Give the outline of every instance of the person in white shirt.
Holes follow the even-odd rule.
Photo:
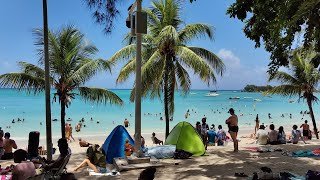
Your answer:
[[[275,129],[274,123],[273,125],[272,123],[269,127],[271,131],[269,132],[268,137],[269,135],[268,139],[270,144],[272,145],[276,145],[278,142],[278,138],[277,140],[278,134],[278,133]]]
[[[293,125],[292,136],[292,142],[293,144],[297,144],[299,140],[302,140],[305,144],[305,142],[301,134],[301,131],[296,129],[299,127],[297,125]]]
[[[265,126],[264,125],[260,125],[259,130],[258,130],[256,135],[257,143],[260,145],[266,145],[268,141],[268,133],[265,129]]]

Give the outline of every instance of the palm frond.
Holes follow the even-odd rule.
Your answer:
[[[121,69],[116,81],[117,85],[119,83],[121,83],[125,81],[129,78],[130,74],[134,73],[135,71],[135,66],[136,62],[135,59],[132,59],[126,63],[122,68],[123,69]]]
[[[277,71],[279,72],[277,72],[271,76],[269,76],[269,80],[268,81],[276,80],[281,82],[284,83],[294,84],[297,83],[297,79],[289,74],[285,72]]]
[[[131,59],[131,58],[135,57],[136,53],[136,46],[135,44],[131,44],[131,45],[126,46],[114,54],[109,60],[110,62],[115,63],[121,60]]]
[[[121,105],[123,104],[123,102],[119,96],[118,96],[114,93],[113,92],[106,89],[98,88],[80,87],[78,89],[80,93],[80,96],[86,101],[92,102],[95,103],[101,103],[106,104],[109,102],[110,104]]]
[[[179,46],[178,48],[177,46],[177,57],[179,58],[178,61],[183,64],[192,69],[195,73],[199,75],[201,80],[209,84],[211,80],[214,84],[216,80],[216,79],[210,67],[203,59],[188,48],[183,46]]]
[[[303,90],[302,90],[301,86],[297,85],[292,85],[287,84],[283,85],[277,86],[268,91],[265,92],[268,94],[272,94],[270,95],[277,94],[284,96],[288,96],[291,97],[297,95],[301,95]]]
[[[178,62],[176,62],[175,70],[177,78],[178,78],[178,82],[181,84],[179,85],[182,90],[183,91],[185,95],[189,92],[191,85],[191,81],[188,73],[187,70],[185,70],[183,66]]]
[[[216,73],[221,75],[222,76],[225,71],[225,66],[223,62],[217,55],[210,51],[204,48],[189,46],[187,47],[199,56],[206,60],[211,66]]]
[[[41,68],[35,65],[25,62],[21,62],[23,61],[19,62],[18,61],[18,66],[19,66],[22,72],[36,77],[44,78],[45,71]]]
[[[180,41],[185,43],[190,41],[191,40],[200,38],[204,37],[208,37],[212,40],[214,36],[214,31],[213,27],[207,24],[199,23],[195,24],[189,24],[179,31],[179,37]]]
[[[6,74],[0,75],[0,87],[5,88],[15,88],[19,90],[19,91],[24,90],[25,90],[29,93],[34,92],[32,93],[37,94],[45,90],[45,82],[44,78],[32,76],[32,75],[25,73],[8,73]]]

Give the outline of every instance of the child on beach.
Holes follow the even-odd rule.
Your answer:
[[[129,143],[129,139],[126,139],[125,141],[124,148],[124,152],[126,156],[131,156],[132,152],[134,151],[134,147]]]

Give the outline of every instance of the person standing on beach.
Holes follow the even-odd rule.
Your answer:
[[[128,118],[125,118],[124,123],[124,125],[126,128],[130,126],[130,124],[128,120],[126,119]]]
[[[259,120],[258,113],[255,120],[256,125],[255,126],[255,133],[254,133],[256,136],[256,133],[260,126],[260,121]]]
[[[6,138],[3,141],[4,154],[3,155],[1,158],[2,160],[6,160],[13,159],[13,154],[12,149],[17,149],[17,146],[14,140],[10,139],[10,133],[8,132],[6,132],[4,136]]]
[[[303,136],[304,140],[307,140],[309,136],[309,133],[310,129],[308,123],[307,119],[306,121],[305,119],[305,123],[300,126],[300,128],[303,128]]]
[[[4,153],[3,144],[4,140],[3,139],[4,133],[1,127],[0,128],[0,160],[1,158]]]
[[[67,143],[70,139],[70,134],[69,125],[67,122],[65,125],[65,138],[67,141]]]
[[[207,123],[206,122],[206,117],[204,117],[203,119],[202,117],[201,131],[201,135],[203,142],[204,145],[206,150],[207,150],[207,145],[208,133],[209,127]]]
[[[73,138],[72,131],[73,131],[72,126],[73,125],[69,124],[69,135],[71,139],[70,138],[70,143],[72,138],[73,140],[74,141],[76,140]]]
[[[228,124],[229,130],[230,135],[234,143],[234,152],[237,152],[238,150],[238,144],[237,135],[239,130],[238,123],[238,118],[236,114],[235,113],[233,108],[230,108],[228,112],[231,116],[226,120],[226,124]]]

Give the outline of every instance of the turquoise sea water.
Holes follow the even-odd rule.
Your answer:
[[[239,121],[240,127],[253,125],[256,114],[259,114],[260,121],[266,124],[273,122],[278,126],[296,123],[300,125],[302,116],[299,111],[308,109],[307,105],[301,101],[299,104],[296,97],[286,98],[278,96],[267,97],[259,93],[249,93],[237,91],[217,91],[220,96],[214,97],[210,97],[204,96],[210,91],[204,90],[193,90],[186,97],[177,91],[175,101],[175,113],[172,121],[170,125],[172,129],[178,122],[185,120],[193,124],[197,121],[200,121],[203,116],[206,116],[208,124],[220,124],[224,125],[224,121],[228,118],[227,108],[233,107],[239,116]],[[45,133],[45,105],[44,94],[34,96],[12,89],[0,89],[0,125],[5,131],[9,131],[15,137],[27,137],[28,133],[33,130],[40,131],[43,136]],[[131,125],[130,129],[134,131],[134,103],[129,102],[130,90],[112,90],[124,100],[124,105],[120,107],[113,105],[99,105],[90,103],[86,103],[79,97],[76,98],[66,112],[66,119],[70,117],[73,121],[71,122],[73,126],[84,116],[86,127],[81,130],[84,133],[89,135],[104,134],[111,131],[117,124],[122,124],[124,119],[127,117]],[[165,121],[160,121],[160,117],[164,117],[163,105],[162,101],[158,100],[143,99],[142,104],[142,132],[146,133],[153,132],[164,132],[165,125]],[[60,107],[58,103],[52,102],[52,119],[57,118],[58,122],[52,122],[53,136],[60,136]],[[319,115],[320,106],[315,103],[314,108],[316,119],[319,119]],[[18,120],[16,118],[25,119],[24,122],[11,123],[12,119]],[[240,100],[229,100],[229,97],[240,97]],[[190,116],[185,119],[185,114],[189,108]],[[268,120],[268,113],[271,113],[272,119]],[[305,114],[304,119],[310,120],[309,116]],[[294,100],[295,102],[289,104],[289,100]],[[290,113],[292,114],[292,119],[288,118]],[[260,99],[260,102],[254,101],[254,99]],[[280,117],[284,113],[284,118]],[[91,116],[94,121],[90,121]],[[99,120],[99,125],[95,122]],[[10,130],[6,126],[11,126]]]

